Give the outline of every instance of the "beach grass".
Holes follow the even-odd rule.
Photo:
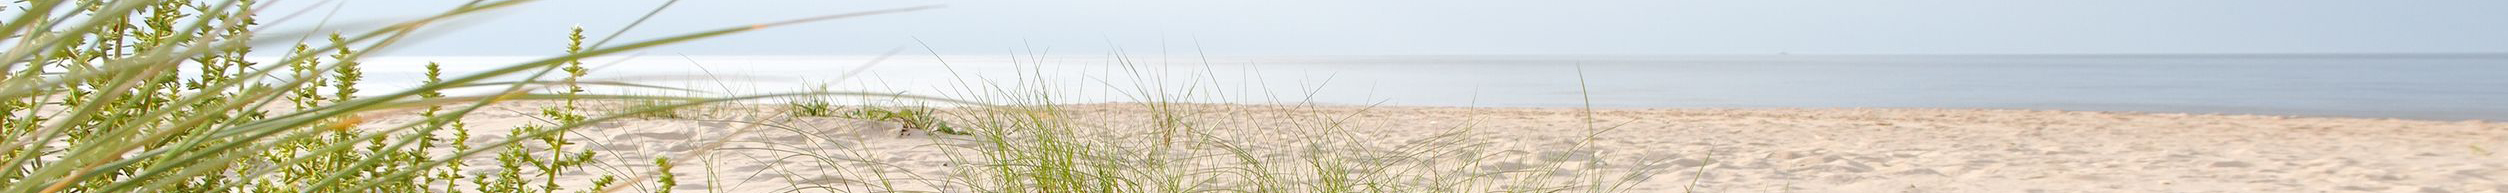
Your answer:
[[[820,190],[838,192],[931,191],[954,192],[1623,192],[1663,171],[1653,170],[1662,160],[1575,159],[1566,157],[1602,157],[1588,142],[1610,130],[1609,125],[1581,125],[1593,133],[1564,150],[1494,148],[1467,124],[1401,145],[1370,145],[1370,137],[1345,124],[1361,112],[1298,111],[1322,106],[1309,101],[1243,106],[1211,104],[1241,100],[1217,93],[1230,92],[1209,74],[1168,68],[1183,64],[1154,64],[1123,61],[1107,68],[1126,72],[1097,78],[1129,79],[1133,85],[1108,85],[1073,88],[1042,84],[1052,78],[1034,72],[998,79],[966,79],[957,90],[939,95],[991,105],[979,107],[935,107],[894,100],[873,100],[852,106],[835,117],[898,124],[898,136],[880,136],[887,140],[930,139],[929,145],[916,146],[947,152],[949,176],[909,173],[913,168],[882,158],[884,152],[856,146],[770,145],[765,149],[795,155],[763,162],[784,162],[799,158],[803,164],[768,166],[774,172],[825,170],[816,174],[790,173],[777,175],[799,183],[771,191]],[[1122,98],[1132,102],[1105,105],[1128,106],[1133,113],[1094,113],[1054,101],[1076,89],[1121,89]],[[778,129],[764,135],[810,136],[808,144],[861,144],[863,139],[828,136],[802,125],[780,125],[767,121],[754,123]],[[1515,163],[1542,163],[1509,168],[1493,172],[1486,168]],[[1563,152],[1554,154],[1521,155],[1509,152]],[[1284,118],[1252,118],[1246,114],[1277,115]],[[807,110],[796,105],[786,104],[787,111]],[[1703,165],[1691,174],[1705,175]],[[1283,141],[1287,143],[1259,143],[1255,140]],[[1295,147],[1265,147],[1286,144]]]
[[[30,0],[8,7],[22,9],[0,27],[11,46],[0,58],[8,62],[0,81],[8,115],[0,120],[9,139],[1,145],[0,190],[11,192],[120,192],[143,191],[202,192],[414,192],[465,188],[450,183],[467,178],[477,190],[501,192],[554,192],[566,190],[605,190],[607,182],[589,187],[561,187],[547,179],[590,160],[592,152],[556,152],[569,142],[559,133],[623,116],[585,116],[572,107],[547,111],[561,122],[519,130],[500,141],[470,145],[439,134],[482,106],[512,101],[645,99],[676,101],[674,107],[765,97],[686,98],[614,95],[578,95],[579,91],[535,93],[544,82],[472,85],[497,76],[527,75],[531,81],[558,71],[567,73],[561,84],[573,91],[581,88],[571,80],[584,74],[579,59],[795,23],[919,9],[913,8],[833,15],[780,22],[738,26],[607,46],[585,44],[579,30],[565,54],[465,75],[436,78],[416,88],[378,94],[355,89],[363,77],[357,58],[400,44],[417,30],[438,25],[443,21],[529,1],[478,1],[437,14],[357,32],[261,32],[263,23],[256,18],[267,7],[250,0],[214,1],[139,0],[125,1]],[[328,33],[328,42],[300,42],[276,61],[247,61],[257,38],[282,38]],[[460,162],[497,149],[505,171],[491,176],[459,173]],[[419,114],[424,120],[378,129],[360,129],[373,118]],[[443,89],[502,87],[506,91],[477,96],[441,96]],[[787,95],[824,95],[832,93],[796,93]],[[525,145],[531,139],[542,145]]]
[[[1468,125],[1402,145],[1378,145],[1346,123],[1356,114],[1296,110],[1316,107],[1310,100],[1239,109],[1198,103],[1251,101],[1229,97],[1212,74],[1173,73],[1174,63],[1152,63],[1113,53],[1130,85],[1105,84],[1145,110],[1140,126],[1075,121],[1072,117],[1097,115],[1072,111],[1055,99],[1072,88],[1033,83],[1055,77],[1021,76],[1007,82],[959,76],[961,91],[938,95],[832,91],[732,95],[728,96],[587,94],[587,86],[656,87],[588,80],[584,59],[795,23],[925,9],[917,6],[748,25],[607,45],[607,37],[589,37],[581,27],[566,33],[565,54],[461,75],[442,74],[438,64],[429,64],[425,84],[407,90],[365,91],[356,86],[365,80],[358,58],[399,45],[417,31],[454,19],[530,1],[479,1],[435,15],[356,32],[265,32],[262,24],[255,16],[267,11],[254,0],[148,0],[102,1],[31,0],[8,6],[24,10],[0,26],[11,47],[0,58],[12,65],[0,66],[1,133],[8,137],[0,152],[0,192],[581,192],[706,190],[737,180],[712,164],[724,159],[714,151],[767,150],[805,162],[757,171],[791,173],[802,167],[827,168],[827,173],[789,176],[837,176],[847,180],[791,179],[783,191],[1098,192],[1619,192],[1659,171],[1603,169],[1655,162],[1559,161],[1489,173],[1480,171],[1498,160],[1545,160],[1554,155],[1504,153],[1517,150],[1484,145]],[[756,129],[716,131],[692,150],[662,153],[647,160],[630,160],[586,147],[608,145],[601,139],[582,137],[578,130],[631,119],[664,120],[698,119],[726,113],[691,113],[740,101],[789,99],[781,112],[732,120]],[[929,139],[947,155],[952,176],[896,172],[899,162],[862,158],[883,153],[859,148],[828,148],[790,144],[754,149],[724,149],[745,135],[791,135],[826,144],[859,143],[810,133],[810,126],[779,123],[779,119],[828,118],[897,123],[902,137]],[[530,116],[543,121],[492,133],[476,133],[464,120],[491,105],[537,104]],[[322,42],[298,41],[278,61],[246,61],[259,41],[330,33]],[[909,102],[844,105],[826,99],[844,96]],[[447,95],[445,90],[471,88],[498,89],[483,95]],[[1293,147],[1260,147],[1253,140],[1290,140]],[[626,101],[622,109],[595,108],[604,101]],[[1256,119],[1231,114],[1273,114],[1288,118]],[[1247,127],[1245,122],[1270,122],[1285,127]],[[393,116],[417,119],[381,126]],[[494,82],[491,78],[515,76],[524,81]],[[1585,125],[1599,135],[1609,128]]]

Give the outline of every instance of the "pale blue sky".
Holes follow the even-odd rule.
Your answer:
[[[914,44],[918,36],[945,54],[1001,54],[1028,46],[1052,49],[1059,54],[1104,54],[1112,46],[1149,55],[1163,49],[1181,54],[1193,50],[1195,41],[1214,55],[1609,54],[1613,55],[1680,54],[2042,54],[2165,53],[2508,53],[2508,0],[2108,0],[2028,1],[2000,0],[1598,0],[1501,1],[1479,0],[1094,0],[1058,1],[976,0],[686,0],[625,37],[632,39],[817,15],[921,5],[947,5],[944,9],[808,24],[655,49],[648,53],[706,55],[865,55]],[[542,55],[561,51],[565,29],[578,23],[601,35],[624,25],[662,0],[548,0],[507,10],[401,50],[392,55]],[[335,0],[346,4],[335,24],[437,12],[466,0]],[[325,9],[283,25],[283,30],[308,28]],[[302,8],[320,0],[279,0],[281,9]],[[285,14],[284,10],[263,15],[269,19]]]

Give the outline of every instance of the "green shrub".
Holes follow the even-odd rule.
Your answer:
[[[13,17],[0,20],[0,44],[10,44],[0,57],[0,89],[0,156],[0,192],[448,192],[463,189],[456,181],[489,182],[500,187],[470,187],[491,192],[557,192],[555,176],[591,161],[592,152],[537,151],[545,154],[498,154],[512,161],[499,176],[470,176],[462,173],[462,161],[492,151],[531,148],[562,149],[568,143],[561,133],[624,116],[588,116],[572,104],[579,99],[658,99],[676,101],[663,109],[758,98],[849,94],[822,92],[710,98],[601,95],[579,95],[583,88],[575,82],[586,72],[579,59],[795,23],[919,9],[926,7],[853,13],[752,25],[743,25],[608,46],[585,43],[578,29],[567,54],[446,78],[431,64],[428,82],[415,88],[377,93],[357,89],[364,77],[358,58],[402,43],[412,33],[486,10],[509,7],[529,1],[505,0],[477,1],[440,13],[357,32],[257,32],[258,0],[24,0],[5,6]],[[518,130],[505,139],[475,143],[460,119],[488,105],[517,100],[564,100],[569,105],[544,114],[561,122]],[[299,42],[275,61],[247,61],[258,35],[331,34],[325,43]],[[552,95],[524,91],[551,71],[564,71],[567,91]],[[421,121],[380,125],[367,116],[389,116],[420,108]],[[457,88],[501,88],[507,91],[474,96],[445,96],[440,91]],[[533,81],[488,84],[482,80],[519,75]],[[610,187],[618,178],[603,178],[583,191]],[[519,145],[527,140],[541,142],[542,148]]]

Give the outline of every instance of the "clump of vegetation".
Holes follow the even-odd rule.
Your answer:
[[[599,191],[616,188],[617,177],[600,178],[592,187],[558,187],[557,177],[593,161],[590,151],[566,151],[569,141],[561,133],[625,116],[592,116],[573,105],[578,100],[640,98],[584,95],[577,80],[586,73],[579,59],[789,24],[881,12],[855,13],[754,25],[739,25],[714,30],[625,43],[615,46],[587,45],[578,29],[567,54],[447,77],[436,64],[429,65],[428,81],[416,88],[378,93],[358,89],[366,77],[358,59],[397,45],[414,33],[459,17],[527,2],[511,0],[474,1],[441,13],[368,30],[332,32],[320,42],[298,42],[275,60],[251,61],[257,36],[280,34],[326,34],[322,32],[260,32],[260,0],[24,0],[5,5],[10,16],[0,20],[0,44],[9,44],[0,54],[0,102],[0,170],[0,192],[457,192],[467,189],[489,192]],[[510,101],[563,99],[569,105],[544,111],[551,124],[527,126],[499,140],[475,142],[461,119],[486,106]],[[498,150],[503,173],[486,176],[463,173],[465,160]],[[526,91],[549,71],[564,71],[566,91],[547,94]],[[680,97],[670,108],[761,97],[700,98]],[[472,96],[447,96],[440,91],[458,88],[504,88],[503,92]],[[414,110],[421,119],[404,123],[380,122],[370,116],[406,115]],[[529,74],[523,82],[489,83],[483,80]]]
[[[969,135],[970,133],[956,129],[933,114],[933,109],[923,107],[885,108],[865,107],[836,116],[843,118],[883,121],[891,121],[900,123],[903,127],[902,135],[908,131],[919,130],[943,134],[958,135]]]
[[[770,150],[777,153],[798,152],[791,158],[817,158],[816,162],[769,166],[769,171],[810,169],[827,171],[812,175],[836,175],[837,180],[816,184],[796,184],[784,190],[827,190],[831,192],[909,192],[913,191],[966,192],[1626,192],[1668,169],[1669,160],[1606,161],[1604,150],[1590,149],[1591,138],[1611,129],[1587,126],[1593,133],[1572,147],[1495,145],[1473,135],[1468,125],[1431,136],[1411,136],[1398,145],[1380,145],[1383,136],[1366,134],[1349,120],[1367,111],[1318,110],[1308,104],[1280,105],[1190,105],[1191,101],[1227,101],[1225,94],[1196,95],[1217,87],[1216,81],[1170,85],[1158,65],[1137,65],[1118,53],[1112,56],[1134,80],[1098,80],[1137,83],[1130,89],[1115,89],[1136,104],[1100,105],[1076,111],[1057,102],[1059,97],[1044,76],[1018,76],[1019,80],[999,84],[966,86],[948,95],[966,97],[988,104],[942,110],[927,107],[870,105],[845,112],[842,117],[905,123],[910,128],[945,128],[965,136],[914,149],[934,148],[947,154],[947,177],[895,173],[901,163],[892,159],[859,159],[886,153],[867,148],[855,149],[796,145]],[[834,144],[843,144],[843,139],[812,139]],[[901,187],[897,184],[924,184],[932,188]],[[795,135],[813,134],[807,129],[792,129]],[[790,178],[794,181],[811,181],[824,178]]]
[[[630,177],[601,173],[586,187],[561,187],[561,176],[598,172],[599,155],[564,135],[585,126],[624,118],[677,116],[669,110],[711,103],[767,98],[848,95],[899,97],[903,95],[818,92],[709,98],[584,95],[585,58],[799,22],[896,11],[888,10],[733,27],[610,46],[587,39],[579,27],[570,33],[567,53],[534,61],[490,68],[473,74],[446,76],[439,64],[427,64],[427,81],[413,89],[381,92],[359,90],[366,77],[359,59],[439,22],[525,1],[480,0],[439,14],[367,31],[334,33],[320,42],[298,42],[274,61],[247,61],[257,34],[326,34],[321,32],[261,33],[256,0],[141,0],[107,1],[28,0],[7,6],[16,15],[0,22],[0,44],[12,44],[0,54],[0,111],[0,192],[601,192],[631,187],[667,192],[680,187],[674,161],[664,157],[652,161],[659,170]],[[979,147],[937,146],[967,151],[955,167],[968,173],[961,177],[865,178],[854,183],[886,185],[913,182],[959,183],[981,192],[1344,192],[1367,191],[1408,192],[1557,192],[1579,187],[1606,193],[1605,177],[1579,175],[1570,180],[1549,180],[1544,173],[1512,171],[1501,173],[1452,172],[1494,155],[1476,147],[1410,146],[1389,149],[1330,145],[1353,136],[1324,135],[1308,148],[1254,149],[1204,135],[1214,130],[1188,123],[1202,117],[1168,104],[1186,97],[1162,95],[1153,108],[1157,140],[1106,140],[1077,131],[1087,127],[1061,118],[1063,112],[1038,93],[1035,98],[1002,98],[994,101],[1030,106],[1006,107],[975,104],[950,122],[928,107],[868,108],[846,111],[826,102],[793,102],[796,116],[828,116],[904,123],[906,129],[968,136]],[[524,125],[491,140],[476,139],[462,119],[488,106],[520,100],[560,101],[535,115],[549,121]],[[617,113],[588,112],[579,101],[657,99]],[[451,97],[440,91],[458,88],[503,89],[493,93]],[[833,156],[798,155],[849,168],[870,160],[839,160]],[[370,116],[405,116],[415,111],[418,121],[384,122]],[[1463,137],[1437,136],[1423,143],[1462,144]],[[1319,121],[1317,130],[1347,131],[1331,121]],[[492,78],[519,76],[525,81],[509,83],[483,82]],[[1455,157],[1468,157],[1467,164],[1427,164]],[[554,81],[561,88],[539,92],[529,89]],[[1481,184],[1505,184],[1511,179],[1520,186],[1485,187]],[[493,166],[465,163],[493,158]],[[465,173],[483,165],[491,173]]]
[[[553,135],[538,135],[530,138],[540,142],[539,147],[520,145],[508,146],[496,156],[500,167],[495,178],[476,178],[474,182],[480,192],[559,192],[565,189],[557,179],[569,170],[576,170],[595,161],[596,152],[589,150],[569,151],[566,146],[575,143],[567,140],[563,134]],[[540,116],[553,121],[555,125],[572,125],[584,123],[588,117],[580,113],[579,101],[584,90],[578,83],[581,77],[588,73],[588,69],[581,67],[581,61],[569,60],[562,66],[553,66],[567,74],[562,80],[563,88],[556,95],[563,103],[559,106],[543,108]],[[567,54],[579,54],[582,50],[583,37],[581,27],[575,27],[569,35]],[[554,129],[550,126],[536,125],[526,125],[513,129],[507,136],[519,137]],[[605,187],[615,182],[615,176],[605,175],[594,182],[594,189]],[[526,169],[537,175],[525,177]],[[531,185],[535,181],[539,182],[536,187]]]
[[[667,108],[670,103],[665,101],[647,100],[638,100],[628,105],[627,109],[631,110],[640,109],[658,109],[654,111],[627,114],[627,116],[638,118],[653,119],[677,119],[687,117],[676,108]]]
[[[838,116],[839,112],[838,107],[828,102],[817,100],[802,100],[787,103],[786,105],[789,112],[795,116],[808,117],[831,117]]]

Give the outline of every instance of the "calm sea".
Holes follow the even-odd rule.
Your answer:
[[[1535,107],[1595,107],[1822,108],[1858,107],[1993,108],[2369,117],[2450,120],[2508,120],[2508,55],[2362,55],[1988,55],[1966,56],[1821,56],[1799,55],[1727,56],[1291,56],[1287,57],[1107,56],[895,56],[863,69],[875,56],[641,56],[586,60],[588,66],[604,66],[592,77],[707,90],[716,93],[763,93],[821,88],[967,97],[1032,92],[1041,87],[1062,103],[1139,101],[1148,92],[1193,102],[1368,104],[1428,106]],[[524,57],[393,57],[368,60],[372,90],[412,86],[424,61],[443,62],[456,74],[531,59]],[[654,94],[688,94],[670,91],[607,89],[611,92]],[[851,77],[842,76],[858,67],[866,73]]]

